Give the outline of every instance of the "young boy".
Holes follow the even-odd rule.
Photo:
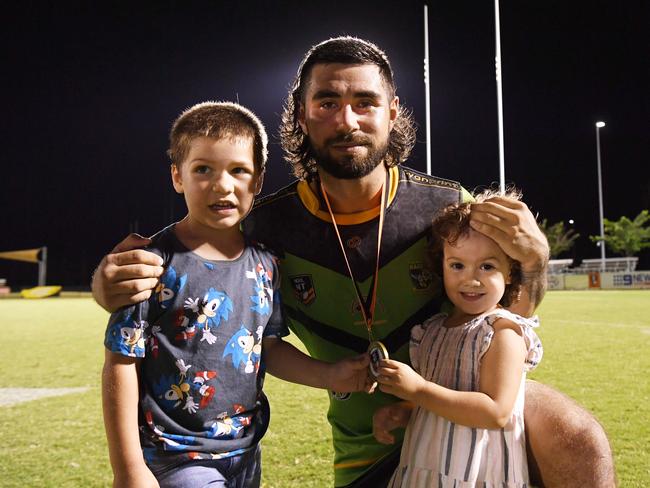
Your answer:
[[[186,110],[173,124],[170,136],[171,177],[176,191],[183,194],[189,211],[184,219],[165,228],[154,237],[150,249],[163,258],[165,271],[151,299],[112,314],[105,335],[106,354],[103,375],[103,398],[104,416],[115,487],[170,486],[259,486],[261,470],[259,442],[269,423],[269,407],[261,388],[265,371],[287,380],[342,392],[368,390],[372,387],[367,377],[368,357],[361,356],[330,364],[311,359],[280,338],[288,334],[281,311],[278,268],[272,254],[245,241],[239,224],[249,212],[262,184],[267,154],[267,136],[261,123],[253,113],[237,104],[206,102]]]

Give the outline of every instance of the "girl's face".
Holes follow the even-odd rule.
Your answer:
[[[472,316],[478,315],[493,310],[503,296],[506,284],[510,284],[510,264],[506,255],[493,240],[471,229],[469,235],[459,239],[453,246],[445,241],[443,252],[443,279],[447,296],[455,306],[457,311]]]

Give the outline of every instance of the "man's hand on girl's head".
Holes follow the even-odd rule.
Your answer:
[[[495,196],[484,202],[471,204],[471,225],[473,229],[493,239],[507,255],[521,263],[523,272],[540,272],[545,270],[549,255],[549,249],[546,237],[539,227],[534,216],[525,203],[512,199]]]

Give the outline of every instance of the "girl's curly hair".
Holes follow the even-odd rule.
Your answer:
[[[429,254],[433,270],[442,278],[443,274],[443,267],[444,243],[454,245],[460,239],[468,236],[471,228],[470,223],[471,202],[465,202],[461,204],[453,204],[446,207],[439,212],[434,219],[431,227],[432,233]],[[521,263],[506,255],[510,264],[510,284],[506,285],[503,296],[499,302],[504,308],[516,303],[519,299],[522,281]],[[521,200],[521,191],[514,189],[508,189],[504,195],[492,190],[487,190],[473,196],[475,203],[483,202],[493,197],[497,196],[518,201]]]

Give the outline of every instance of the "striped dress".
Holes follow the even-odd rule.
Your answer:
[[[508,424],[502,429],[471,428],[454,423],[425,409],[418,407],[414,410],[407,428],[401,454],[400,464],[389,483],[389,487],[438,487],[442,488],[497,487],[527,487],[529,482],[526,456],[523,413],[524,407],[524,386],[526,372],[535,368],[542,358],[542,345],[533,329],[538,326],[537,318],[528,319],[499,308],[488,315],[477,317],[461,326],[450,328],[443,327],[447,314],[437,314],[411,331],[410,355],[413,368],[426,379],[446,387],[461,391],[479,391],[479,369],[481,358],[489,348],[494,332],[492,325],[499,317],[507,318],[521,327],[528,352],[515,405]]]

